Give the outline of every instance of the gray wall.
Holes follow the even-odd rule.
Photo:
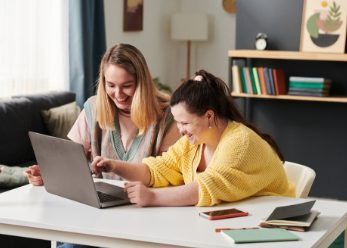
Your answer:
[[[268,99],[254,99],[248,98],[246,103],[250,112],[250,119],[273,136],[279,144],[286,160],[306,165],[314,169],[317,175],[309,196],[335,198],[347,201],[347,103],[318,102]],[[267,33],[269,42],[268,50],[282,50],[299,51],[303,0],[243,0],[237,2],[236,37],[236,49],[254,49],[255,36],[260,32]],[[310,61],[252,59],[248,60],[249,66],[262,66],[285,69],[287,84],[289,76],[307,76],[331,78],[333,82],[330,94],[347,96],[347,62],[332,62]],[[236,99],[241,104],[242,100]]]

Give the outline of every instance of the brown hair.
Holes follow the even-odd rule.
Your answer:
[[[170,101],[170,105],[174,106],[180,103],[185,103],[188,113],[199,115],[197,116],[202,116],[209,110],[214,111],[215,115],[214,120],[216,124],[217,118],[225,119],[224,118],[241,123],[251,129],[263,139],[272,147],[275,149],[281,161],[285,161],[283,154],[281,152],[279,147],[270,134],[262,133],[258,127],[244,118],[238,106],[230,94],[227,85],[219,78],[203,70],[200,70],[194,74],[202,77],[202,81],[197,81],[190,79],[185,79],[173,94]]]
[[[104,72],[108,65],[116,65],[121,67],[134,77],[136,82],[135,91],[131,106],[131,119],[139,129],[139,135],[141,135],[164,114],[164,110],[169,104],[169,96],[159,92],[155,86],[150,72],[145,59],[141,52],[133,46],[128,44],[118,44],[108,49],[101,60],[100,71],[97,86],[97,120],[101,128],[111,130],[115,130],[114,121],[117,110],[116,106],[112,99],[107,94],[105,88],[105,83]]]

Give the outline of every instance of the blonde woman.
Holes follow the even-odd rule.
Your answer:
[[[174,121],[169,105],[169,96],[159,92],[156,88],[144,57],[138,49],[128,44],[119,44],[110,48],[103,56],[100,67],[100,73],[97,88],[97,95],[90,98],[84,103],[84,108],[68,135],[71,140],[83,144],[86,153],[91,149],[92,158],[99,156],[110,159],[131,162],[141,162],[143,158],[160,155],[180,138],[179,132],[176,125],[172,125]],[[43,185],[39,167],[36,165],[23,172],[29,178],[29,182],[34,185]],[[123,179],[112,173],[103,173],[103,177],[109,179]]]

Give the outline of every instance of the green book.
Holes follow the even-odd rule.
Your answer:
[[[253,73],[255,81],[255,82],[257,89],[258,95],[261,95],[262,93],[261,87],[260,80],[258,73],[258,69],[255,67],[253,67]]]
[[[221,233],[225,236],[229,238],[231,238],[234,243],[243,243],[260,242],[264,242],[287,241],[298,241],[299,239],[297,236],[288,231],[284,229],[278,228],[266,228],[264,229],[260,229],[238,230],[222,230]]]
[[[255,77],[253,72],[253,68],[251,67],[249,67],[249,70],[251,81],[252,86],[253,90],[253,94],[258,94],[257,88],[256,86]]]
[[[330,84],[318,83],[313,83],[297,82],[290,82],[289,87],[292,88],[308,88],[317,89],[330,88]]]
[[[247,90],[246,81],[243,69],[243,67],[238,68],[240,69],[241,81],[242,83],[243,93],[248,93]]]

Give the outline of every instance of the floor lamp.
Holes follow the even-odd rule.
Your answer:
[[[182,40],[187,41],[187,78],[190,78],[190,51],[191,41],[200,41],[207,40],[208,36],[208,17],[204,14],[194,14],[182,13],[172,14],[171,21],[171,40]]]

